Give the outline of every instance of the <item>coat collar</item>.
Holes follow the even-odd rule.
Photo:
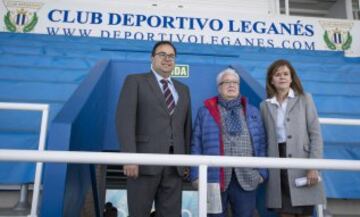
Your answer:
[[[158,83],[161,83],[159,82],[163,79],[166,79],[170,84],[174,84],[173,83],[171,76],[170,76],[167,78],[162,77],[161,75],[152,68],[152,65],[151,67],[151,71],[154,75],[154,76]]]
[[[288,98],[286,99],[288,100],[286,110],[286,115],[288,115],[294,107],[299,98],[297,93],[291,89],[290,89]],[[275,96],[274,97],[266,99],[265,101],[267,102],[266,104],[270,113],[270,114],[273,119],[275,123],[277,118],[276,116],[277,112],[276,113],[276,108],[278,105],[278,103]]]
[[[271,103],[274,104],[279,105],[278,101],[277,100],[275,95],[271,98],[266,99],[266,101]],[[295,97],[295,93],[292,88],[290,88],[288,93],[288,97],[286,98],[290,99],[288,98],[293,98]]]

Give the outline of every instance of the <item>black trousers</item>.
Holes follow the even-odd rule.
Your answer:
[[[281,169],[280,173],[281,177],[281,182],[282,202],[282,208],[280,209],[275,209],[276,212],[283,213],[291,214],[306,215],[312,215],[314,210],[314,206],[292,206],[291,202],[291,198],[290,194],[288,176],[287,169]],[[286,158],[286,143],[279,143],[278,146],[279,150],[279,154],[281,158]]]

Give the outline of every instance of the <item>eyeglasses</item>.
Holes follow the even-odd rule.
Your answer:
[[[223,81],[219,83],[219,86],[223,85],[227,86],[234,85],[236,86],[240,83],[238,81]]]
[[[174,61],[176,57],[174,54],[168,54],[164,52],[161,52],[154,54],[158,56],[162,59],[167,59],[167,58],[171,60],[172,61]]]

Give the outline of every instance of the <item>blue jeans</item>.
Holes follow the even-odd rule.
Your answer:
[[[226,191],[221,193],[222,204],[223,212],[220,214],[208,214],[208,217],[226,217],[228,204],[230,203],[231,207],[232,215],[232,217],[253,217],[253,214],[255,210],[256,204],[256,190],[251,191],[247,191],[243,190],[241,186],[240,186],[234,173],[233,172],[232,177],[230,183]]]

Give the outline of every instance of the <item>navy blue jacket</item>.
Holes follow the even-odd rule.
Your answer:
[[[215,155],[220,156],[224,155],[224,146],[221,133],[221,124],[220,113],[218,107],[218,97],[215,97],[205,100],[203,107],[199,108],[193,130],[191,149],[191,153],[195,155]],[[241,97],[241,103],[243,107],[246,118],[247,125],[250,135],[253,148],[253,156],[258,157],[263,157],[267,156],[267,148],[266,137],[263,124],[259,110],[246,102],[246,97]],[[219,168],[209,167],[208,172],[208,182],[213,183],[220,182],[220,185],[223,185],[223,169]],[[191,181],[198,179],[198,167],[192,167],[190,174]],[[260,174],[265,181],[268,176],[268,169],[259,169]]]

